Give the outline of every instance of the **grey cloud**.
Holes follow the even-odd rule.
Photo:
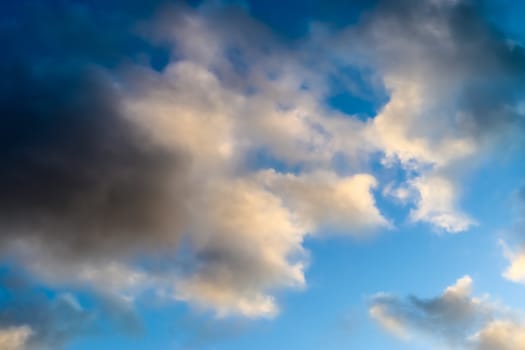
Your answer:
[[[0,112],[2,116],[0,163],[0,218],[1,236],[4,241],[25,237],[53,247],[62,254],[79,255],[98,253],[112,254],[134,247],[175,243],[182,223],[184,196],[184,158],[155,146],[120,114],[118,93],[112,85],[110,78],[96,68],[81,67],[77,72],[64,71],[60,68],[38,68],[14,67],[11,72],[4,70],[2,92],[0,99]]]
[[[372,298],[370,306],[370,315],[381,325],[399,337],[411,338],[424,336],[446,348],[461,349],[518,349],[513,344],[517,343],[522,344],[523,339],[519,339],[519,334],[521,327],[517,313],[500,304],[494,302],[486,296],[476,297],[471,295],[472,283],[470,277],[466,276],[458,280],[454,285],[447,287],[439,296],[432,298],[422,298],[415,296],[409,296],[404,298],[387,294],[380,294]],[[493,344],[500,344],[499,347]]]
[[[151,64],[153,48],[133,32],[136,22],[148,17],[155,5],[140,1],[108,3],[104,2],[64,1],[21,1],[3,5],[0,17],[0,38],[3,48],[0,66],[0,257],[17,261],[17,268],[43,273],[32,282],[12,274],[0,280],[0,325],[7,342],[29,333],[29,349],[59,349],[73,337],[100,331],[96,320],[102,314],[121,330],[136,332],[140,326],[128,304],[124,306],[118,291],[99,285],[107,277],[90,266],[103,267],[115,261],[125,264],[139,253],[175,251],[185,223],[186,201],[191,191],[186,168],[191,159],[185,154],[173,149],[167,150],[153,142],[135,123],[127,119],[122,110],[122,96],[126,87],[123,83],[128,73],[122,67],[131,62]],[[84,311],[73,294],[50,293],[41,284],[62,287],[88,288],[97,305]]]
[[[410,296],[405,299],[401,299],[391,296],[380,296],[374,299],[373,304],[376,307],[382,307],[389,316],[397,320],[403,325],[409,328],[416,329],[427,335],[429,334],[439,339],[452,344],[459,344],[467,337],[469,333],[475,329],[475,324],[480,322],[479,318],[484,319],[487,315],[480,315],[476,309],[467,298],[457,298],[449,300],[442,297],[438,297],[429,299],[422,299],[415,296]]]
[[[183,154],[157,146],[134,124],[126,119],[121,110],[121,78],[118,70],[111,72],[105,68],[122,62],[145,47],[130,31],[132,20],[140,20],[131,3],[125,10],[105,5],[101,8],[81,2],[60,2],[47,6],[39,2],[22,2],[7,7],[6,12],[17,17],[0,16],[0,35],[5,44],[5,54],[0,63],[0,114],[2,118],[0,130],[0,243],[4,249],[13,241],[30,240],[43,245],[56,254],[73,259],[90,256],[126,254],[133,250],[175,246],[183,225],[184,204],[188,186],[185,168],[189,159]]]

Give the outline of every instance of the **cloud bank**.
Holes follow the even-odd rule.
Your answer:
[[[460,208],[460,192],[467,161],[476,161],[487,149],[504,144],[505,137],[522,127],[521,97],[525,58],[522,47],[511,44],[486,21],[480,7],[468,1],[381,2],[352,27],[335,30],[313,25],[308,37],[294,42],[279,37],[239,7],[208,3],[194,7],[135,1],[123,8],[102,3],[61,3],[49,7],[21,2],[0,18],[0,34],[6,43],[6,54],[0,62],[0,114],[2,118],[0,157],[0,247],[6,259],[15,261],[43,284],[87,289],[114,300],[131,303],[150,291],[159,297],[186,302],[219,316],[272,317],[279,313],[276,290],[306,287],[305,273],[309,256],[303,245],[304,238],[337,235],[361,238],[395,226],[376,204],[376,191],[384,185],[372,169],[400,168],[404,176],[390,180],[388,193],[410,205],[410,221],[427,223],[439,232],[459,233],[467,230],[477,222]],[[403,301],[389,296],[378,297],[371,313],[388,328],[403,332],[413,317],[396,309],[413,308],[428,329],[438,325],[447,338],[460,343],[466,337],[440,323],[446,319],[461,329],[475,320],[485,321],[484,301],[471,300],[467,278],[436,299]],[[342,69],[375,72],[362,78],[373,88],[388,92],[388,99],[372,119],[344,112],[326,103],[333,92],[330,79]],[[6,342],[21,344],[43,332],[33,324],[18,324],[4,329]],[[478,339],[492,338],[499,332],[513,331],[503,322],[478,333]],[[24,41],[11,37],[13,32],[23,33]],[[437,316],[436,324],[428,323],[428,315]],[[349,83],[348,91],[360,90]]]

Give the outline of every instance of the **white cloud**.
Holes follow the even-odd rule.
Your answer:
[[[375,201],[371,191],[377,185],[374,177],[368,174],[358,174],[346,177],[340,177],[330,172],[317,172],[305,175],[281,174],[271,171],[265,171],[259,175],[265,185],[273,192],[281,196],[284,203],[292,209],[295,215],[313,231],[322,226],[338,231],[345,232],[351,235],[360,236],[365,232],[383,227],[389,227],[388,221],[384,218],[376,207]]]
[[[421,165],[428,164],[439,167],[472,154],[475,150],[474,141],[469,138],[456,136],[447,128],[440,130],[434,119],[441,117],[440,113],[445,113],[431,106],[435,102],[436,96],[430,96],[428,77],[422,76],[412,80],[401,73],[397,72],[385,77],[385,83],[390,93],[390,100],[373,120],[369,127],[369,142],[384,151],[387,159],[399,159],[403,165],[410,166],[415,162]],[[435,74],[429,70],[428,75]]]
[[[506,279],[518,283],[525,283],[525,253],[523,250],[513,251],[510,249],[504,241],[500,241],[500,244],[503,248],[504,254],[506,258],[510,264],[504,272],[503,275]]]
[[[458,197],[457,190],[450,181],[450,180],[444,177],[436,176],[421,176],[410,181],[410,185],[418,191],[419,197],[416,201],[416,208],[411,211],[410,218],[414,221],[421,221],[428,222],[439,228],[451,233],[456,233],[465,231],[471,226],[475,224],[474,220],[460,211],[455,203]]]
[[[227,181],[210,184],[205,196],[196,203],[198,207],[189,238],[189,243],[193,256],[190,271],[177,285],[176,297],[204,307],[216,309],[219,315],[234,314],[241,314],[252,317],[274,315],[278,309],[273,298],[268,293],[275,288],[290,287],[301,287],[305,285],[304,274],[305,261],[302,240],[306,233],[305,228],[282,203],[280,198],[265,190],[252,181],[240,179],[233,181]]]
[[[525,283],[525,254],[518,254],[513,256],[510,260],[510,265],[504,273],[505,278],[515,282]]]

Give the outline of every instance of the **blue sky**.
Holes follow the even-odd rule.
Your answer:
[[[517,1],[430,0],[418,1],[142,1],[25,0],[0,5],[0,41],[5,50],[0,60],[0,141],[0,349],[20,350],[371,349],[444,349],[515,350],[525,349],[525,166],[523,162],[525,126],[525,63],[523,5]]]

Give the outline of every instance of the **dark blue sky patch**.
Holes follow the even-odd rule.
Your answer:
[[[246,165],[249,170],[254,170],[273,169],[278,172],[297,174],[300,174],[303,168],[303,164],[291,164],[277,158],[273,155],[271,151],[265,148],[259,148],[247,153],[245,159]]]
[[[383,86],[372,86],[373,76],[371,70],[356,68],[348,66],[344,67],[340,67],[337,72],[329,77],[330,94],[325,101],[329,106],[345,114],[358,117],[363,120],[374,117],[377,113],[388,101],[388,96],[386,91]]]
[[[355,23],[362,12],[374,6],[376,2],[375,0],[330,0],[326,1],[318,0],[287,0],[285,1],[273,0],[260,1],[248,0],[248,8],[251,15],[271,27],[273,31],[286,38],[293,39],[298,39],[303,37],[308,34],[311,22],[326,22],[333,28],[340,28]]]
[[[364,120],[374,116],[376,113],[375,103],[365,100],[354,95],[348,92],[343,92],[333,95],[328,98],[327,102],[331,107],[348,115],[356,116]]]
[[[151,67],[158,72],[163,71],[166,66],[170,63],[171,59],[171,50],[165,47],[160,46],[158,47],[152,47],[150,51],[149,58],[149,63]]]
[[[0,16],[0,39],[3,43],[6,55],[17,60],[25,60],[29,63],[46,60],[55,64],[66,61],[101,65],[110,68],[114,68],[126,62],[141,62],[144,56],[149,56],[154,68],[162,68],[166,63],[166,49],[149,43],[139,32],[137,26],[140,22],[150,19],[161,1],[153,1],[146,6],[144,2],[138,1],[118,5],[119,1],[115,2],[91,1],[34,1],[22,0],[2,9]]]

